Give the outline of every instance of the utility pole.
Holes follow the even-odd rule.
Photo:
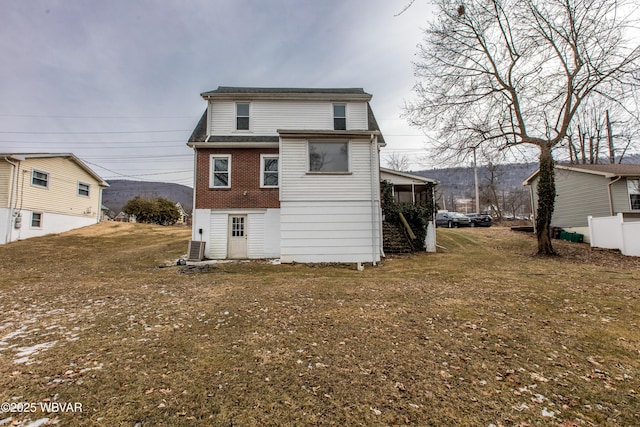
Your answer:
[[[606,110],[606,116],[607,128],[608,136],[609,154],[609,158],[610,164],[615,164],[615,157],[613,139],[611,124],[609,114],[609,110]]]
[[[477,146],[473,148],[473,163],[474,171],[475,189],[476,213],[481,213],[480,210],[479,189],[478,178],[477,163],[476,154],[476,150]]]

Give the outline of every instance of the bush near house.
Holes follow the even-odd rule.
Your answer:
[[[166,198],[161,197],[148,199],[137,196],[133,199],[129,200],[123,208],[123,212],[129,215],[135,215],[137,222],[162,225],[172,225],[176,223],[181,216],[175,204]]]
[[[381,185],[382,197],[382,210],[386,221],[400,226],[404,228],[399,215],[403,215],[416,237],[411,242],[415,251],[425,250],[425,243],[428,221],[433,220],[433,204],[428,204],[427,206],[415,205],[408,203],[396,203],[393,196],[393,185],[387,181],[382,181]]]

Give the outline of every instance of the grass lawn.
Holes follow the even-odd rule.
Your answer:
[[[360,272],[348,265],[275,265],[265,262],[225,263],[194,271],[170,262],[186,252],[190,232],[186,229],[132,224],[106,223],[61,235],[27,240],[0,247],[0,403],[10,402],[10,412],[0,413],[0,425],[26,425],[40,419],[41,425],[88,426],[277,426],[281,425],[550,426],[640,426],[640,260],[607,251],[589,250],[587,245],[553,241],[562,256],[551,259],[535,258],[535,238],[502,228],[438,230],[438,244],[447,249],[438,253],[390,257],[379,265]]]

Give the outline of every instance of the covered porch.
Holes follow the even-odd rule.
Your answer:
[[[437,180],[424,177],[404,172],[395,171],[390,169],[380,168],[380,177],[381,181],[386,181],[392,184],[392,192],[395,203],[405,203],[423,206],[432,206],[435,199],[435,188],[438,183]]]

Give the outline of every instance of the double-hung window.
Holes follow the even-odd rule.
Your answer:
[[[31,228],[42,228],[42,218],[43,214],[39,212],[32,212],[31,219]]]
[[[308,152],[309,158],[308,171],[320,173],[345,173],[349,172],[349,142],[314,142],[310,141],[308,144]]]
[[[49,174],[45,172],[39,171],[34,169],[32,172],[31,184],[34,186],[44,188],[48,188],[49,184]]]
[[[260,185],[261,187],[272,188],[278,187],[279,183],[279,157],[276,155],[261,155],[261,174]]]
[[[334,130],[346,130],[346,104],[333,104],[333,114]]]
[[[627,179],[627,186],[630,202],[630,206],[631,210],[640,210],[640,177],[635,179]]]
[[[238,102],[236,105],[236,130],[250,130],[250,103]]]
[[[77,193],[80,197],[81,196],[89,197],[90,193],[90,184],[85,183],[81,182],[78,182]]]
[[[231,188],[231,155],[212,155],[210,158],[210,188]]]

